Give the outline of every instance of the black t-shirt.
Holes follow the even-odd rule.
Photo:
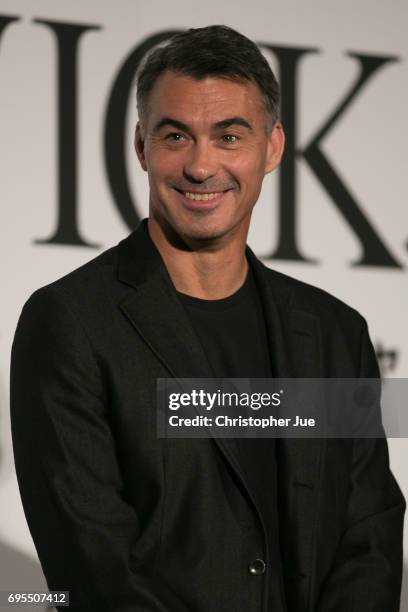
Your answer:
[[[246,280],[240,289],[232,295],[222,299],[212,300],[206,300],[178,293],[180,299],[189,316],[216,378],[267,378],[271,376],[270,360],[262,305],[252,271],[249,269]]]

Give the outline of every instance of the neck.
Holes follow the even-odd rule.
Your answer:
[[[245,256],[246,236],[235,236],[233,240],[223,240],[195,249],[190,245],[177,241],[169,241],[160,224],[153,217],[149,217],[148,224],[149,233],[165,264],[172,281],[177,291],[198,298],[211,300],[225,298],[237,291],[245,281],[248,269],[248,264]]]

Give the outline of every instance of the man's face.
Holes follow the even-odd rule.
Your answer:
[[[231,238],[238,235],[246,237],[252,210],[258,198],[264,176],[278,165],[283,149],[284,139],[282,127],[278,122],[271,130],[267,131],[268,117],[261,92],[253,82],[238,82],[216,77],[209,77],[199,80],[188,76],[167,71],[157,79],[148,100],[148,107],[143,127],[138,125],[136,133],[136,148],[141,165],[148,172],[150,188],[150,215],[167,232],[172,230],[186,243]]]

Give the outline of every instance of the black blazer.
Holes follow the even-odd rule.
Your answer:
[[[156,434],[156,379],[162,377],[212,377],[211,369],[158,253],[148,235],[146,221],[136,231],[118,245],[62,279],[34,293],[23,309],[13,345],[11,377],[11,416],[16,468],[26,516],[50,590],[71,590],[71,611],[164,612],[280,612],[395,612],[399,609],[404,499],[389,470],[386,441],[379,439],[277,440],[246,440],[240,455],[233,439],[159,439]],[[370,377],[379,375],[365,321],[357,312],[324,292],[267,268],[247,249],[264,306],[274,377]],[[251,561],[260,558],[266,562],[266,571],[250,572]]]

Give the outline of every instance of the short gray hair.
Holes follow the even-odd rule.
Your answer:
[[[165,71],[171,71],[200,79],[210,76],[214,76],[239,81],[252,81],[258,86],[264,98],[266,111],[270,118],[268,129],[272,127],[279,118],[280,94],[278,83],[269,64],[255,43],[245,36],[229,27],[222,25],[214,25],[201,28],[187,30],[175,35],[166,43],[154,49],[146,57],[139,70],[137,81],[137,103],[139,118],[142,124],[146,113],[148,97],[158,77]]]

